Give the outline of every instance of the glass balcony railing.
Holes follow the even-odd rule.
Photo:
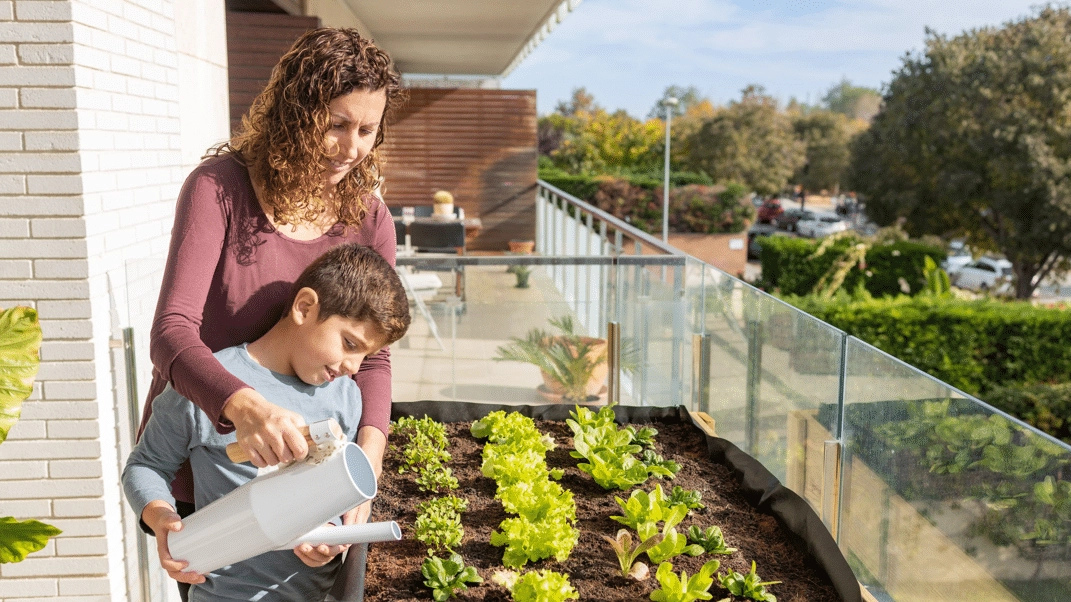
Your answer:
[[[611,375],[596,373],[584,394],[629,405],[680,405],[712,415],[718,433],[760,460],[787,486],[809,501],[831,531],[871,597],[892,602],[1071,600],[1071,447],[708,265],[542,182],[537,197],[536,255],[401,257],[397,260],[414,304],[414,321],[407,335],[392,347],[394,399],[531,404],[565,402],[533,364],[501,359],[503,347],[539,328],[554,334],[553,320],[569,319],[576,334],[604,340],[620,354]],[[142,335],[134,333],[137,370],[149,365]],[[527,275],[527,288],[517,288],[519,271]]]

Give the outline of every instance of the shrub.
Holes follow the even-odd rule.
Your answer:
[[[1071,444],[1071,382],[1063,384],[1039,384],[1020,386],[1002,386],[996,387],[985,395],[984,400],[997,408],[1021,419],[1038,429]]]
[[[1065,380],[1071,372],[1071,354],[1067,353],[1067,341],[1071,339],[1071,313],[1057,309],[1035,307],[1027,303],[987,300],[967,301],[919,296],[851,302],[840,299],[824,301],[811,297],[790,297],[786,300],[812,315],[968,393],[981,394],[983,399],[995,388]]]
[[[760,285],[768,290],[775,290],[785,295],[807,295],[841,255],[851,246],[861,242],[856,237],[846,236],[834,242],[821,256],[813,256],[821,241],[784,237],[767,237],[760,239],[761,251],[760,257],[762,278]],[[862,285],[874,297],[893,296],[905,293],[901,283],[908,285],[907,294],[917,294],[925,288],[924,257],[929,255],[938,265],[945,254],[940,248],[912,241],[896,241],[886,244],[876,244],[867,251],[865,265],[853,267],[846,276],[842,288],[852,292]]]
[[[747,190],[739,184],[732,183],[720,188],[711,186],[690,185],[670,190],[670,215],[669,224],[672,231],[710,234],[721,233],[738,233],[744,231],[755,218],[755,207],[744,199]],[[660,190],[656,195],[656,202],[661,203],[662,194]]]

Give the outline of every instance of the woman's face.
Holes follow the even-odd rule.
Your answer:
[[[329,103],[330,125],[326,138],[326,142],[329,155],[324,170],[325,188],[330,189],[336,185],[371,152],[379,129],[386,102],[386,90],[370,91],[358,89],[338,97]]]

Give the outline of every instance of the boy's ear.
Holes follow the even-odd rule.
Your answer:
[[[308,287],[303,287],[296,295],[290,311],[291,317],[295,324],[300,325],[311,319],[316,320],[318,316],[318,295],[315,290]]]

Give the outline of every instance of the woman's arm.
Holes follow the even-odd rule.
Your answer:
[[[385,443],[389,430],[390,411],[392,395],[390,350],[386,347],[379,352],[366,358],[354,378],[361,390],[364,404],[359,429],[368,426],[376,428],[381,432]],[[374,220],[373,239],[369,245],[388,261],[392,267],[396,265],[396,240],[393,222],[385,203],[370,194],[367,199],[372,204],[366,219]]]
[[[150,355],[155,367],[177,392],[191,401],[209,416],[218,432],[225,433],[237,430],[238,441],[259,467],[303,457],[307,454],[307,445],[297,428],[304,424],[302,416],[274,405],[224,368],[201,339],[200,334],[204,308],[214,273],[225,249],[229,208],[221,200],[229,195],[233,198],[245,184],[238,180],[239,170],[223,170],[217,161],[214,171],[204,165],[194,170],[183,186],[179,196],[169,252],[150,340]]]

